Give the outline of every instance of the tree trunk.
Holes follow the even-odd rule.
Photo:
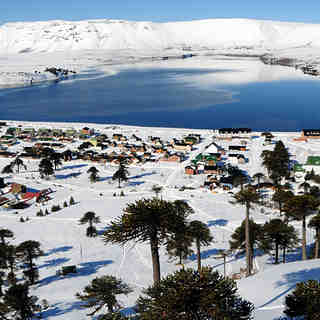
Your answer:
[[[201,270],[201,257],[200,244],[200,240],[198,239],[196,240],[197,254],[198,270],[199,274]]]
[[[279,250],[279,245],[280,244],[276,243],[275,248],[275,264],[278,264],[278,260]]]
[[[283,247],[283,263],[286,263],[286,247]]]
[[[247,202],[246,207],[246,211],[245,230],[245,237],[246,255],[246,275],[247,277],[250,276],[251,272],[251,261],[250,239],[249,220],[249,205]]]
[[[303,216],[302,221],[302,260],[307,260],[306,243],[306,218],[307,217]]]
[[[319,241],[320,243],[319,234],[319,230],[317,227],[316,231],[316,235],[315,248],[315,254],[314,258],[317,259],[319,258]]]
[[[158,239],[157,235],[154,235],[153,238],[150,239],[151,253],[152,259],[153,273],[153,277],[154,283],[156,283],[160,281],[160,267],[159,254],[158,243]]]

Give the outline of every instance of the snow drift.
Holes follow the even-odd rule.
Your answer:
[[[119,20],[92,20],[75,22],[67,21],[27,22],[8,23],[0,26],[0,54],[24,53],[31,52],[37,53],[44,52],[85,50],[135,50],[139,52],[172,49],[197,50],[227,49],[262,50],[266,52],[275,49],[283,49],[301,47],[320,47],[320,25],[312,24],[279,22],[242,19],[211,19],[197,21],[164,23],[142,22],[134,22]]]

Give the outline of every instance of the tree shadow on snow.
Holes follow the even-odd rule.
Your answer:
[[[46,253],[45,252],[44,256],[48,256],[52,254],[60,253],[61,252],[65,252],[70,250],[74,247],[72,246],[61,246],[63,247],[54,248],[50,250]]]
[[[80,172],[76,172],[78,173],[71,173],[62,175],[64,174],[56,174],[55,177],[58,181],[59,180],[71,178],[75,178],[81,175],[82,173]]]
[[[219,250],[217,249],[208,249],[210,250],[205,250],[201,252],[201,260],[204,260],[211,257],[212,256],[219,255]],[[193,255],[190,255],[188,259],[192,261],[196,261],[197,259],[197,255],[195,254],[191,254]]]
[[[320,280],[320,268],[314,268],[312,269],[306,269],[295,272],[291,272],[286,274],[282,276],[283,279],[276,282],[276,286],[279,287],[284,286],[288,286],[288,288],[262,305],[257,308],[261,308],[264,307],[289,293],[291,290],[295,288],[297,283],[311,279],[315,279]]]
[[[155,174],[157,173],[151,172],[147,173],[145,173],[138,175],[130,177],[129,176],[130,181],[132,179],[138,179],[146,176],[150,176]]]
[[[60,169],[62,170],[73,169],[77,169],[89,166],[86,164],[77,164],[79,165],[75,165],[65,166]]]
[[[207,222],[208,227],[217,226],[221,226],[219,227],[226,226],[228,224],[228,220],[222,219],[218,219],[216,220],[211,220]]]
[[[38,269],[43,268],[48,268],[58,266],[65,263],[69,261],[71,259],[65,258],[56,258],[58,259],[53,259],[45,261],[45,264],[44,264],[38,267],[40,268]]]
[[[111,260],[102,260],[100,261],[82,263],[78,265],[77,266],[77,273],[71,274],[66,275],[68,276],[60,276],[56,274],[47,277],[39,281],[39,287],[47,285],[55,281],[57,281],[68,278],[73,278],[85,276],[88,276],[95,273],[101,268],[114,262]]]
[[[82,309],[83,303],[82,301],[78,301],[70,304],[64,309],[63,309],[57,304],[52,305],[50,308],[42,312],[41,311],[41,319],[48,319],[53,317],[62,315],[73,311],[74,310],[78,310]],[[40,313],[38,314],[39,316],[40,314]]]

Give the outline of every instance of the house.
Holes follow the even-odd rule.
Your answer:
[[[319,166],[320,164],[320,156],[309,156],[307,160],[306,165],[317,166]]]
[[[91,129],[87,127],[85,127],[81,129],[80,133],[81,135],[92,136],[94,133],[94,129]]]
[[[190,175],[196,175],[198,173],[197,168],[196,166],[188,165],[190,166],[186,166],[185,169],[185,174]]]
[[[219,135],[228,135],[226,136],[240,135],[245,136],[251,134],[252,130],[253,129],[247,128],[222,128],[218,130]]]
[[[192,146],[188,144],[182,143],[178,143],[180,142],[176,143],[175,143],[173,147],[176,151],[182,151],[186,152],[184,151],[190,152],[192,150]]]
[[[304,138],[311,139],[320,139],[320,129],[303,129],[302,132],[301,136]]]
[[[246,146],[242,145],[230,145],[228,149],[230,151],[247,151]]]
[[[176,154],[168,154],[167,152],[164,156],[159,159],[160,161],[171,162],[180,162],[184,159],[183,158],[180,154],[174,153]]]
[[[220,168],[218,166],[214,165],[205,165],[204,168],[204,173],[207,174],[219,174],[220,170]]]

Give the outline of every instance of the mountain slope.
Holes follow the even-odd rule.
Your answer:
[[[187,48],[193,50],[226,49],[230,48],[235,49],[260,49],[264,51],[297,47],[315,47],[320,46],[320,25],[310,24],[265,21],[242,19],[213,19],[207,20],[184,22],[161,23],[143,22],[133,22],[117,20],[94,20],[74,22],[66,21],[28,22],[8,23],[0,26],[0,54],[36,52],[70,51],[87,49],[92,50],[102,49],[107,50],[125,50],[129,49],[141,52],[155,50],[162,50],[170,48],[177,49]]]

